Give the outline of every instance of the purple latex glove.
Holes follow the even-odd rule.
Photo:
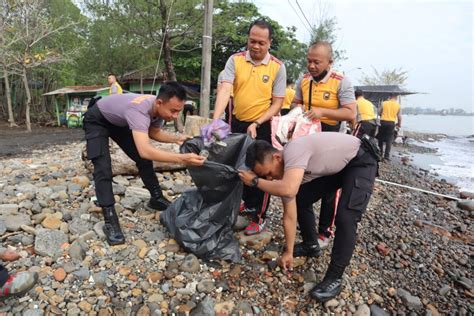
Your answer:
[[[230,126],[226,123],[220,119],[216,119],[210,123],[201,127],[201,136],[203,139],[205,146],[209,146],[212,143],[216,141],[220,141],[224,139],[229,135],[230,131]]]

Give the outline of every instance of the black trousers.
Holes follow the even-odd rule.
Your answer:
[[[4,266],[0,264],[0,287],[1,287],[5,284],[9,277],[9,273],[8,272]]]
[[[349,264],[356,242],[357,223],[361,220],[362,214],[365,210],[368,204],[372,192],[378,165],[376,160],[368,153],[364,149],[360,149],[356,157],[351,160],[345,168],[336,174],[315,179],[300,186],[299,190],[296,197],[297,209],[297,218],[303,241],[313,244],[317,242],[318,236],[315,225],[315,215],[312,208],[312,204],[322,198],[328,193],[334,192],[339,189],[343,189],[338,204],[335,222],[337,228],[332,251],[330,267],[333,266],[344,268]]]
[[[280,115],[283,115],[281,116],[288,114],[289,113],[291,109],[281,109],[280,111]]]
[[[104,207],[113,206],[115,202],[112,187],[112,169],[108,137],[112,138],[129,157],[135,162],[142,180],[145,186],[150,192],[152,196],[161,196],[161,188],[154,170],[152,161],[141,158],[134,142],[131,130],[127,127],[120,127],[112,125],[105,119],[96,105],[92,105],[85,114],[84,123],[85,136],[87,143],[87,154],[94,166],[94,170],[93,174],[95,185],[96,194],[99,206]]]
[[[395,122],[389,121],[380,121],[381,125],[379,129],[379,132],[377,136],[378,141],[381,154],[384,158],[389,158],[392,145],[392,144],[394,140],[395,126]],[[385,152],[384,149],[384,142],[385,144]]]
[[[336,215],[337,207],[337,198],[336,200],[337,189],[333,192],[328,192],[322,197],[321,201],[321,205],[318,228],[319,234],[329,237],[334,232],[332,232]],[[340,124],[334,126],[323,123],[321,123],[322,132],[339,132]],[[312,204],[308,210],[312,210]]]
[[[365,134],[371,137],[375,137],[376,127],[374,121],[360,121],[356,126],[355,131],[357,132],[353,135],[355,136],[359,138],[360,138]]]
[[[270,200],[270,195],[256,188],[244,186],[243,194],[242,198],[244,201],[247,208],[253,208],[257,211],[254,217],[254,221],[258,221],[260,218],[265,219]],[[256,139],[268,141],[271,145],[271,124],[269,120],[260,126],[257,130],[257,135]],[[232,133],[247,133],[247,129],[253,122],[245,122],[238,120],[233,115],[231,123],[231,129]]]

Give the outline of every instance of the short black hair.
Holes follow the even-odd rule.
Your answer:
[[[357,98],[361,96],[363,96],[363,91],[359,89],[355,90],[355,97]]]
[[[329,58],[332,62],[333,58],[333,49],[331,43],[327,41],[317,41],[310,44],[309,50],[314,49],[318,47],[325,47],[328,51]]]
[[[257,140],[251,144],[247,149],[245,162],[246,166],[252,169],[254,168],[257,162],[261,164],[267,159],[267,157],[274,153],[278,152],[278,150],[274,148],[271,144],[266,141],[262,140]]]
[[[183,101],[187,99],[186,91],[184,87],[182,85],[175,81],[165,81],[160,87],[157,97],[157,99],[160,99],[165,102],[169,101],[171,98],[176,97],[180,100]]]
[[[294,84],[294,80],[290,78],[287,77],[286,85],[288,85],[286,86]]]
[[[273,29],[270,23],[264,19],[260,18],[262,19],[258,19],[251,23],[248,29],[248,35],[250,35],[250,32],[253,26],[257,26],[264,29],[268,29],[269,33],[269,38],[271,41],[273,33]]]
[[[107,77],[112,76],[116,77],[117,76],[113,73],[109,73],[107,76]]]

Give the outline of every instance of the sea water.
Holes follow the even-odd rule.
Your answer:
[[[423,142],[423,146],[435,148],[438,150],[437,157],[429,160],[430,171],[435,172],[441,177],[457,185],[463,191],[467,191],[474,192],[474,116],[447,116],[425,115],[404,115],[402,119],[402,125],[404,130],[418,132],[437,134],[445,134],[447,137],[435,142]]]

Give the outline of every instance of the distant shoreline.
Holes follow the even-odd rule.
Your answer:
[[[449,114],[431,113],[405,113],[404,111],[403,115],[414,115],[412,116],[425,115],[442,116],[474,116],[474,113],[455,114]]]

